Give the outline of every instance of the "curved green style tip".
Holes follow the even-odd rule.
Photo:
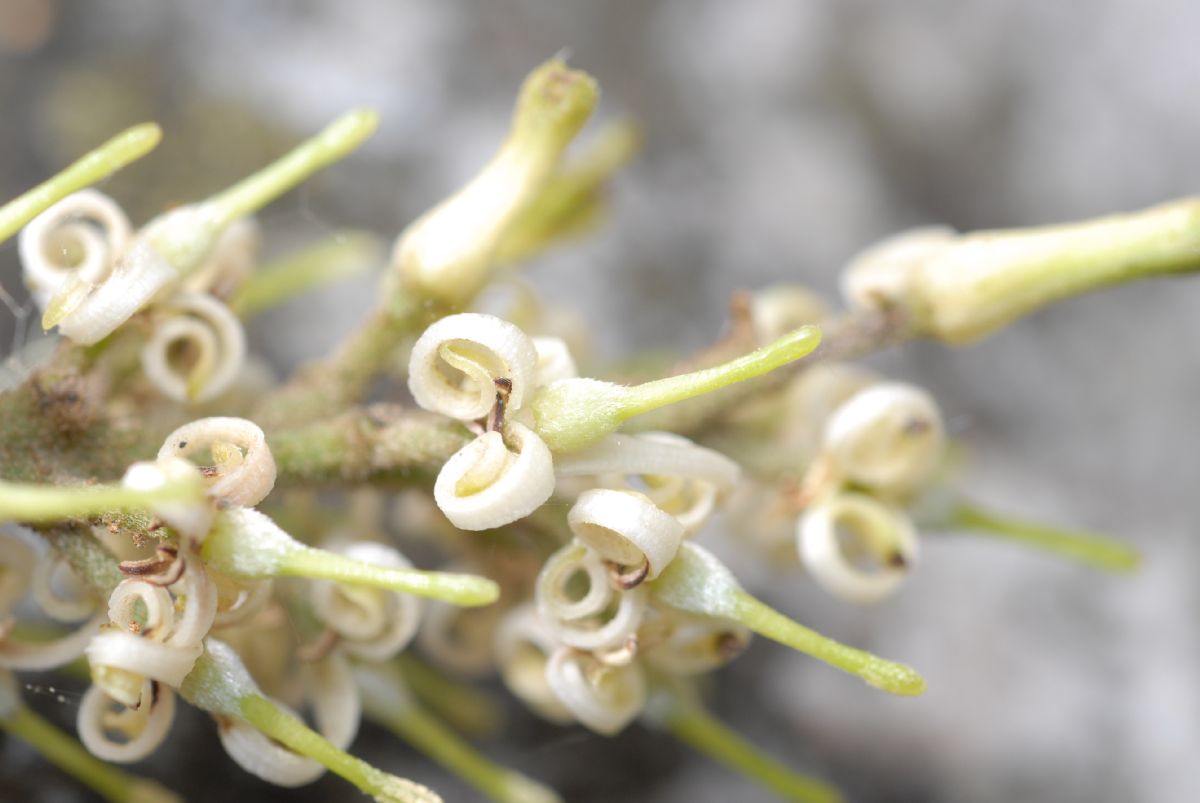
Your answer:
[[[1003,517],[965,503],[955,509],[951,520],[954,525],[968,531],[1019,542],[1099,569],[1122,573],[1133,573],[1141,567],[1142,556],[1135,548],[1112,537],[1088,532],[1063,529]]]
[[[308,546],[296,540],[263,514],[253,509],[232,507],[221,512],[203,544],[202,555],[207,562],[219,571],[237,578],[260,579],[277,576],[287,576],[326,580],[351,585],[372,587],[436,599],[462,606],[480,606],[492,603],[499,597],[499,586],[490,579],[473,575],[379,566],[333,552]]]
[[[821,330],[816,326],[806,325],[788,333],[770,344],[723,364],[630,387],[589,379],[563,379],[539,390],[531,403],[537,433],[552,451],[559,453],[574,451],[586,447],[614,431],[627,419],[673,404],[720,390],[734,384],[756,378],[810,354],[821,342]]]
[[[316,134],[271,164],[212,197],[207,203],[218,229],[223,228],[237,219],[252,214],[325,167],[344,158],[360,146],[378,127],[379,117],[375,109],[361,108],[342,115]]]
[[[884,659],[872,653],[849,646],[827,637],[790,619],[744,591],[739,590],[735,597],[733,617],[755,632],[820,660],[836,668],[860,678],[869,685],[897,696],[918,696],[925,692],[926,684],[922,676],[910,666]]]
[[[735,620],[758,634],[813,657],[841,670],[859,677],[870,685],[900,696],[915,696],[924,692],[924,679],[912,668],[838,642],[804,626],[772,608],[742,589],[732,572],[709,551],[686,541],[676,557],[657,579],[650,583],[652,593],[662,602],[672,607],[695,613]]]
[[[116,165],[112,169],[117,169],[146,155],[160,143],[163,135],[162,129],[157,123],[147,122],[133,126],[117,135],[107,142],[102,148],[112,148],[109,152],[109,165]]]
[[[346,154],[357,147],[377,130],[380,120],[378,111],[369,107],[361,107],[345,113],[328,126],[317,136],[329,142],[331,148],[342,148]]]
[[[197,267],[208,254],[222,232],[235,221],[253,214],[325,167],[343,158],[360,145],[378,126],[378,115],[371,109],[358,109],[340,117],[324,129],[272,163],[203,201],[175,209],[150,222],[143,230],[144,237],[166,261],[184,276]]]
[[[691,398],[716,391],[737,383],[759,377],[809,354],[820,344],[821,330],[814,325],[806,325],[790,332],[773,342],[747,354],[723,364],[689,373],[650,382],[627,389],[627,399],[620,414],[622,420]]]
[[[29,190],[0,208],[0,243],[5,241],[45,209],[65,197],[98,181],[149,153],[162,139],[162,130],[156,123],[146,122],[129,128],[94,149],[48,180]]]
[[[491,604],[499,598],[500,590],[498,584],[487,578],[475,575],[377,566],[334,553],[309,547],[303,547],[280,557],[278,571],[280,575],[323,579],[353,585],[373,587],[435,599],[466,607],[477,607]]]

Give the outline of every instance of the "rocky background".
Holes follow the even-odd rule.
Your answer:
[[[137,220],[226,185],[351,106],[370,104],[382,112],[382,130],[353,158],[285,198],[264,215],[268,255],[341,227],[365,227],[388,237],[474,172],[503,136],[516,86],[528,69],[562,48],[603,84],[602,119],[631,114],[645,130],[645,153],[616,183],[608,228],[575,246],[550,253],[527,272],[550,298],[585,305],[601,356],[615,359],[646,347],[684,353],[716,337],[732,290],[800,280],[835,298],[838,270],[855,251],[890,231],[927,221],[968,228],[1033,225],[1132,209],[1196,192],[1200,184],[1200,6],[1189,0],[1035,0],[595,2],[466,1],[206,2],[0,0],[0,197],[11,197],[123,127],[148,118],[162,122],[167,138],[156,153],[106,184]],[[823,632],[913,664],[926,673],[930,691],[918,700],[893,699],[765,641],[719,675],[711,698],[717,711],[774,754],[840,784],[855,801],[1179,801],[1193,798],[1200,743],[1200,561],[1196,401],[1199,396],[1200,278],[1123,288],[1063,304],[967,350],[919,343],[872,361],[893,376],[921,383],[935,392],[971,457],[961,482],[979,500],[1016,515],[1121,534],[1145,550],[1145,568],[1133,578],[1112,577],[1009,545],[966,537],[927,537],[922,567],[903,592],[880,609],[850,611],[789,570],[744,557],[735,563],[749,587]],[[767,793],[639,726],[615,740],[542,726],[514,709],[506,735],[485,745],[492,754],[554,784],[573,801],[766,801]],[[333,778],[287,793],[255,782],[227,761],[203,716],[181,716],[170,741],[145,769],[195,800],[354,800],[357,794]],[[283,368],[328,347],[368,303],[374,279],[367,277],[261,317],[251,331],[253,346]],[[89,799],[18,743],[0,740],[0,799],[44,802]],[[356,749],[386,769],[413,776],[464,802],[473,794],[390,737],[367,727]],[[0,281],[16,301],[0,308],[0,342],[10,350],[36,325],[22,299],[13,241],[0,247]],[[70,723],[78,695],[35,694],[41,710]],[[708,542],[729,552],[730,535],[712,532]]]

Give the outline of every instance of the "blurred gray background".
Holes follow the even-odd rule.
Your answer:
[[[263,214],[269,255],[339,227],[364,227],[389,236],[472,174],[504,134],[515,90],[527,70],[563,47],[603,84],[602,119],[632,114],[645,130],[645,152],[615,185],[612,220],[604,232],[542,258],[527,273],[553,299],[582,302],[605,357],[652,347],[684,353],[717,337],[732,290],[800,280],[833,297],[839,268],[858,248],[898,228],[933,221],[965,229],[1046,223],[1138,208],[1200,188],[1200,5],[1190,0],[842,2],[657,2],[229,2],[0,0],[0,198],[11,197],[122,127],[148,118],[162,122],[167,137],[157,153],[105,184],[139,221],[172,203],[201,197],[253,169],[349,107],[369,103],[382,113],[381,131],[357,154]],[[1005,544],[970,538],[929,537],[920,570],[902,593],[881,609],[849,611],[789,571],[742,557],[736,567],[751,589],[825,633],[914,664],[927,675],[930,691],[918,700],[891,699],[798,655],[762,642],[718,676],[712,699],[718,713],[787,762],[829,778],[859,801],[1184,801],[1200,796],[1200,584],[1197,423],[1200,280],[1180,279],[1115,290],[1063,304],[967,350],[916,343],[874,361],[890,374],[929,386],[972,455],[962,483],[977,499],[1014,514],[1120,534],[1145,550],[1145,568],[1133,578],[1111,577]],[[509,738],[484,745],[491,753],[557,785],[572,801],[755,801],[772,799],[759,788],[640,726],[616,740],[540,726],[514,710]],[[259,319],[250,332],[256,349],[283,367],[326,349],[369,303],[373,279],[365,278]],[[173,739],[145,769],[198,799],[264,800],[275,793],[226,762],[204,718],[181,716]],[[74,802],[83,794],[18,744],[0,741],[0,799]],[[473,795],[394,741],[369,728],[358,744],[365,757],[467,801]],[[335,778],[280,799],[356,799]],[[9,346],[31,322],[23,308],[0,312],[0,337]],[[0,247],[0,281],[20,295],[13,242]],[[42,709],[68,723],[75,710],[43,699]]]

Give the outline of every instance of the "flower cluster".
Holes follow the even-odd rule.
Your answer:
[[[894,591],[917,562],[918,550],[916,531],[904,508],[930,478],[943,452],[944,433],[939,409],[928,393],[909,384],[875,381],[837,405],[823,425],[818,455],[809,468],[796,497],[804,509],[797,526],[797,545],[804,565],[822,586],[842,599],[857,603],[876,603]]]
[[[895,592],[918,560],[916,513],[930,497],[953,496],[933,525],[1001,533],[1108,568],[1131,568],[1137,555],[1108,539],[1024,525],[983,512],[955,496],[943,469],[946,438],[940,410],[928,392],[854,368],[850,357],[920,334],[955,343],[975,338],[1048,301],[1120,278],[1194,265],[1194,241],[1179,233],[1196,206],[1188,201],[1110,221],[1000,236],[922,229],[868,250],[845,273],[850,313],[837,317],[803,288],[783,285],[737,300],[726,336],[663,376],[622,373],[589,364],[579,326],[499,268],[519,263],[600,217],[605,182],[628,159],[637,140],[627,123],[607,128],[579,158],[563,155],[598,101],[596,82],[555,58],[535,70],[522,87],[509,136],[475,179],[400,232],[381,280],[378,305],[330,357],[311,363],[280,385],[255,374],[246,354],[244,317],[341,275],[346,249],[368,253],[353,235],[266,270],[257,267],[256,209],[355,148],[376,127],[373,112],[352,112],[272,165],[207,200],[165,213],[135,232],[119,206],[87,186],[154,147],[158,129],[138,126],[0,210],[0,241],[17,232],[27,288],[64,339],[45,365],[0,395],[0,612],[0,723],[111,800],[177,800],[172,792],[107,765],[143,760],[165,741],[180,698],[212,715],[227,753],[243,769],[279,786],[300,786],[331,770],[379,801],[439,801],[425,785],[389,774],[347,753],[364,717],[384,725],[497,801],[557,801],[550,788],[478,755],[445,721],[474,734],[495,726],[488,699],[460,679],[496,674],[538,716],[613,736],[639,718],[750,774],[788,799],[836,801],[837,790],[762,758],[699,705],[701,678],[746,650],[753,633],[796,649],[894,695],[919,696],[926,684],[913,668],[827,638],[756,599],[720,559],[715,520],[737,536],[798,558],[814,581],[844,601],[875,604]],[[78,708],[79,743],[42,720],[21,701],[12,673],[67,668],[82,658],[91,681]],[[379,379],[405,380],[414,406],[369,400]],[[483,312],[482,290],[516,285],[516,301],[501,316]],[[413,566],[442,559],[441,571]]]

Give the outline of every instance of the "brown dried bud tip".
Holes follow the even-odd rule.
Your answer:
[[[503,426],[507,402],[512,391],[512,380],[507,377],[499,377],[493,380],[496,388],[495,403],[488,417],[488,431],[501,431]]]
[[[742,652],[749,643],[746,638],[734,631],[726,631],[718,634],[716,638],[716,651],[722,660],[730,660]]]
[[[168,568],[175,562],[178,553],[176,547],[165,545],[157,548],[155,557],[137,560],[128,560],[120,562],[119,567],[121,572],[126,575],[139,576],[158,574]]]
[[[124,561],[118,565],[123,574],[140,577],[150,584],[165,587],[173,585],[180,580],[186,569],[186,560],[178,558],[178,551],[174,546],[164,545],[157,548],[155,557],[140,560]]]
[[[302,645],[297,649],[296,656],[300,661],[308,663],[320,661],[329,655],[339,641],[339,635],[333,630],[327,627],[316,640],[311,643]]]
[[[643,561],[639,566],[629,569],[612,561],[605,561],[609,574],[610,580],[614,586],[622,590],[628,591],[638,586],[647,578],[649,570],[649,562]]]

